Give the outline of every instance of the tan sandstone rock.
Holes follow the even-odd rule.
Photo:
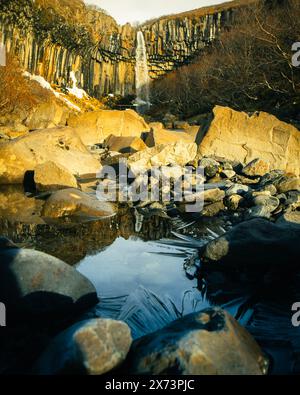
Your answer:
[[[25,122],[26,127],[30,130],[40,129],[53,128],[66,125],[66,122],[70,112],[70,109],[66,106],[54,100],[51,100],[48,102],[40,104],[34,108],[27,118]]]
[[[34,180],[38,191],[45,191],[59,189],[63,189],[67,187],[73,188],[77,188],[77,181],[73,174],[70,173],[66,168],[51,161],[49,161],[44,163],[37,166],[34,171]]]
[[[193,137],[188,134],[182,131],[173,131],[162,129],[159,130],[155,129],[150,132],[149,132],[145,141],[145,142],[148,147],[152,147],[163,144],[170,144],[175,143],[179,141],[183,141],[189,143],[190,143],[194,142]]]
[[[9,140],[17,138],[25,135],[28,134],[28,129],[23,125],[21,124],[16,127],[8,127],[10,126],[2,127],[0,125],[0,143]]]
[[[103,201],[99,201],[96,197],[72,188],[68,188],[55,192],[48,198],[43,207],[42,214],[41,212],[42,217],[51,218],[61,218],[74,216],[87,217],[106,217],[115,215],[116,211],[114,205],[108,202]]]
[[[149,126],[152,130],[156,130],[155,131],[164,129],[164,127],[163,123],[159,122],[151,122],[150,124],[149,122]]]
[[[71,116],[68,121],[68,125],[76,129],[77,132],[85,145],[91,145],[103,142],[108,137],[112,134],[116,136],[129,136],[140,137],[142,133],[150,130],[150,128],[142,117],[132,110],[119,111],[115,110],[99,110],[101,111],[90,112]]]
[[[132,341],[131,333],[130,329],[126,323],[110,319],[93,319],[88,321],[82,321],[69,328],[56,337],[42,355],[38,361],[35,368],[35,372],[39,374],[50,375],[54,375],[66,373],[75,374],[79,371],[89,375],[101,375],[107,373],[121,364],[125,359],[129,351]]]
[[[300,169],[300,132],[293,126],[279,120],[274,116],[264,112],[256,113],[250,116],[243,112],[239,112],[226,107],[216,106],[213,111],[214,117],[199,147],[199,152],[203,155],[214,155],[240,161],[245,164],[254,159],[259,158],[270,164],[270,169],[279,169],[299,175]]]
[[[126,137],[110,135],[105,141],[105,144],[108,148],[110,151],[124,153],[133,153],[146,149],[147,147],[143,140],[141,138],[137,137]]]
[[[127,360],[130,374],[158,375],[162,374],[193,375],[261,375],[268,373],[268,361],[251,335],[228,313],[218,308],[209,308],[199,312],[191,314],[173,322],[162,329],[136,340],[133,344]]]
[[[101,166],[99,162],[92,156],[72,128],[55,128],[36,131],[17,139],[4,143],[0,145],[0,184],[17,184],[23,182],[26,171],[33,171],[37,166],[46,162],[51,161],[67,169],[71,174],[80,175],[95,174],[100,170]]]
[[[184,166],[189,162],[195,159],[197,152],[197,145],[194,143],[187,143],[179,141],[174,144],[165,145],[161,145],[138,152],[129,157],[128,164],[131,170],[135,173],[151,169],[152,167],[156,167],[172,165]]]
[[[243,173],[247,176],[254,176],[252,177],[258,176],[262,176],[266,174],[270,169],[269,163],[268,163],[263,160],[259,158],[256,158],[245,166],[243,169]]]

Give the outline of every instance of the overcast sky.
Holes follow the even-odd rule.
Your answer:
[[[119,24],[124,24],[127,22],[142,22],[151,18],[169,14],[181,12],[203,7],[204,6],[222,3],[227,0],[85,0],[86,3],[91,4],[95,4],[104,9],[112,16],[116,19]]]

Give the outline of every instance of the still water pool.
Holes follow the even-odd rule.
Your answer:
[[[126,240],[120,236],[110,246],[92,255],[88,255],[77,264],[77,270],[90,279],[96,288],[101,300],[94,313],[98,316],[123,320],[130,326],[134,338],[156,331],[177,318],[212,305],[219,305],[239,320],[254,336],[271,360],[271,374],[288,374],[300,372],[300,330],[292,327],[289,311],[289,300],[282,284],[282,293],[278,295],[279,290],[272,287],[268,291],[254,278],[239,277],[238,274],[213,272],[205,278],[203,287],[195,275],[200,263],[197,257],[197,249],[178,244],[169,240],[168,244],[151,241],[146,242],[134,236]]]

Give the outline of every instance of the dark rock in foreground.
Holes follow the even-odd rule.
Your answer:
[[[248,332],[243,328],[226,312],[218,308],[209,308],[197,313],[189,315],[172,323],[163,329],[142,338],[134,342],[128,358],[130,373],[137,374],[147,374],[156,375],[163,374],[204,375],[240,375],[244,374],[255,375],[267,374],[268,363],[257,344]]]
[[[201,256],[206,263],[217,263],[221,265],[229,267],[242,268],[261,267],[281,265],[296,265],[299,263],[300,249],[300,224],[290,222],[286,223],[282,222],[275,224],[264,219],[256,218],[239,224],[233,228],[224,235],[207,244],[201,254]]]
[[[5,304],[7,308],[8,319],[12,321],[21,321],[25,317],[27,321],[32,318],[43,318],[47,320],[69,316],[75,313],[78,313],[98,302],[96,291],[91,282],[74,269],[62,261],[49,255],[33,250],[20,249],[7,242],[3,242],[7,239],[2,238],[0,252],[0,301]]]

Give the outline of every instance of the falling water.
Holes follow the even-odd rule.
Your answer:
[[[143,112],[149,109],[150,105],[149,82],[150,82],[148,69],[147,58],[147,54],[144,37],[143,33],[140,31],[138,31],[137,36],[136,61],[136,96],[137,94],[136,103],[139,112]]]

